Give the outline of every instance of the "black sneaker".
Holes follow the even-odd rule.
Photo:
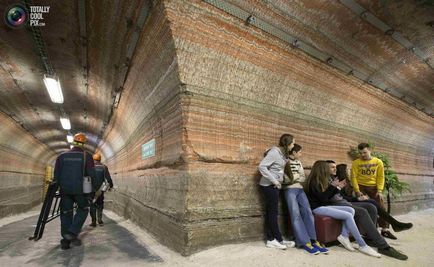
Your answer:
[[[378,253],[394,258],[401,260],[406,260],[409,258],[406,255],[401,253],[392,247],[387,247],[389,248],[378,248]]]
[[[386,231],[381,231],[381,235],[386,238],[388,238],[393,240],[397,240],[397,237],[392,234],[389,230],[384,230]]]
[[[399,223],[395,224],[392,224],[392,227],[395,232],[398,232],[410,229],[411,227],[412,229],[413,224],[411,223]]]

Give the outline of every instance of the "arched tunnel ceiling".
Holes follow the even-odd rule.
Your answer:
[[[0,111],[11,117],[32,135],[56,153],[62,152],[70,147],[65,138],[69,131],[63,129],[59,120],[61,115],[65,113],[70,119],[72,127],[70,133],[85,132],[88,137],[87,149],[94,151],[98,145],[111,115],[115,92],[119,90],[118,82],[125,67],[127,45],[131,45],[131,36],[142,5],[149,5],[147,0],[110,1],[35,1],[26,1],[29,5],[50,6],[50,12],[44,15],[45,26],[37,28],[43,38],[38,40],[29,28],[12,29],[3,22],[0,28]],[[47,70],[38,51],[42,47],[37,45],[38,41],[42,42],[48,57],[46,61],[54,70],[55,74],[59,77],[65,101],[62,105],[52,103],[43,82],[43,77]],[[1,0],[0,4],[2,16],[6,8],[21,2],[13,0]]]
[[[30,28],[12,29],[3,24],[0,29],[0,111],[8,115],[35,137],[57,153],[67,149],[66,134],[58,121],[63,111],[71,118],[72,133],[82,131],[88,134],[90,141],[87,149],[95,150],[98,145],[111,116],[117,92],[125,71],[128,67],[126,55],[142,6],[149,3],[145,0],[89,1],[41,1],[27,1],[34,5],[50,5],[50,13],[44,15],[45,27],[39,27],[50,63],[61,81],[65,102],[61,105],[52,103],[44,86],[42,79],[46,70],[37,51],[36,40]],[[366,73],[369,78],[380,82],[399,97],[430,115],[434,109],[434,1],[397,0],[317,1],[255,1],[233,0],[229,1],[205,1],[210,2],[227,2],[258,17],[350,66],[356,71]],[[401,34],[422,53],[422,59],[362,18],[346,6],[345,2],[354,2]],[[18,2],[14,0],[0,0],[3,14],[5,8]],[[80,3],[86,4],[80,8]]]
[[[204,0],[206,2],[239,18],[246,20],[246,25],[259,28],[285,41],[289,39],[297,40],[299,44],[289,43],[294,47],[298,47],[301,42],[312,48],[302,50],[323,61],[380,89],[433,116],[434,104],[434,1],[396,0],[373,1],[369,0],[301,1],[244,1],[240,0],[224,1]],[[378,25],[385,27],[383,31]]]

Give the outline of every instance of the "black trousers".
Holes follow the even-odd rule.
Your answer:
[[[279,189],[275,188],[272,184],[271,186],[261,186],[261,188],[265,198],[265,205],[266,209],[265,220],[265,225],[267,240],[271,241],[275,239],[280,242],[283,240],[278,224],[278,209],[279,193]]]
[[[62,236],[67,233],[72,233],[77,236],[81,231],[83,225],[87,217],[89,209],[89,202],[85,195],[73,195],[62,193],[61,194],[60,208],[61,212],[60,216],[61,224],[61,234]],[[73,208],[75,202],[77,206],[74,215]]]
[[[100,196],[97,199],[95,203],[91,203],[90,208],[90,214],[93,221],[96,220],[96,210],[98,209],[102,210],[104,207],[104,192],[102,192]],[[91,196],[91,201],[94,199],[95,193],[93,193],[89,196]]]
[[[368,202],[351,202],[351,206],[354,208],[355,212],[354,219],[358,226],[362,228],[366,231],[366,236],[371,240],[372,240],[376,247],[381,248],[385,248],[389,247],[388,243],[385,240],[380,234],[377,229],[377,215],[378,217],[377,209],[374,205]]]

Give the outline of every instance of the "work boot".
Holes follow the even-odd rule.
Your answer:
[[[82,245],[82,241],[80,239],[76,238],[75,239],[71,241],[71,245],[76,246],[81,246]]]
[[[392,247],[388,246],[390,247],[384,248],[378,248],[378,253],[394,258],[401,260],[406,260],[409,258],[406,255],[401,253]]]
[[[69,242],[69,244],[76,246],[81,246],[82,244],[81,240],[77,238],[77,236],[75,234],[71,233],[67,233],[63,235],[64,239]]]
[[[70,241],[69,241],[65,239],[61,239],[60,243],[60,247],[63,251],[64,250],[70,249]]]
[[[102,220],[102,216],[103,210],[102,208],[98,208],[97,211],[98,224],[101,226],[103,226],[104,222]]]

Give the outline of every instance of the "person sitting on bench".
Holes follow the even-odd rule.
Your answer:
[[[349,237],[350,232],[359,245],[359,251],[370,256],[381,257],[381,254],[377,253],[374,249],[367,245],[361,236],[353,217],[355,212],[353,208],[348,206],[331,206],[332,204],[331,198],[338,193],[341,188],[345,186],[345,181],[334,180],[329,184],[330,170],[327,161],[316,161],[313,166],[310,174],[307,180],[306,185],[307,194],[309,202],[314,214],[331,217],[342,221],[342,230],[341,235],[338,236],[338,241],[347,249],[351,251],[355,250],[352,246]]]
[[[337,167],[337,171],[336,173],[339,180],[346,180],[347,185],[341,192],[344,198],[351,202],[367,202],[372,204],[376,206],[377,210],[378,216],[389,223],[392,227],[395,232],[398,232],[410,229],[414,225],[411,223],[404,223],[397,220],[379,205],[375,200],[371,199],[366,195],[362,195],[358,197],[354,197],[354,192],[350,182],[349,175],[349,169],[346,164],[338,164]]]
[[[343,185],[339,189],[330,199],[331,205],[344,206],[352,207],[355,211],[354,219],[357,223],[360,226],[366,231],[366,235],[374,244],[378,248],[378,252],[384,255],[398,259],[405,260],[409,257],[399,252],[389,245],[384,238],[377,230],[376,226],[378,213],[376,208],[373,204],[366,202],[354,202],[350,203],[344,198],[340,192],[347,184],[345,180],[342,180]],[[336,163],[331,160],[327,160],[330,175],[328,180],[331,185],[334,181],[340,181],[336,176]]]

